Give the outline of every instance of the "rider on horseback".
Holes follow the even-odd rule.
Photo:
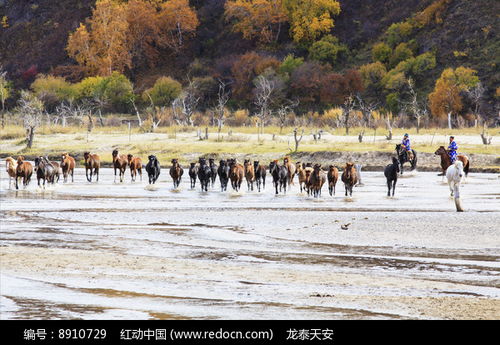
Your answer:
[[[456,142],[454,140],[454,136],[450,136],[450,143],[448,147],[448,154],[450,158],[451,162],[451,164],[453,164],[457,158],[457,154],[458,146]]]
[[[405,132],[402,142],[402,147],[406,150],[408,158],[408,160],[412,160],[413,158],[413,152],[410,146],[411,146],[409,135],[406,133]]]

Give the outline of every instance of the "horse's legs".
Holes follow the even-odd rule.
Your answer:
[[[71,172],[72,182],[74,182],[74,175],[73,177],[74,173],[74,169],[72,169]]]
[[[394,197],[395,190],[397,181],[396,178],[393,182],[392,191],[392,196]]]
[[[86,177],[88,182],[91,182],[91,179],[89,179],[88,170],[90,169],[87,169],[87,166],[85,172],[86,170]],[[92,170],[89,171],[92,173]]]

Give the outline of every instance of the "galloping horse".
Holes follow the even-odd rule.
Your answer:
[[[202,191],[208,192],[208,186],[210,182],[211,176],[211,171],[210,166],[209,166],[204,158],[200,158],[199,161],[198,177],[200,181]]]
[[[84,152],[84,159],[85,163],[86,177],[88,182],[92,182],[92,177],[94,173],[96,176],[96,181],[100,180],[99,179],[100,159],[99,155],[95,154],[90,154],[90,152]],[[88,173],[88,172],[90,171],[90,177]]]
[[[335,190],[336,184],[338,180],[339,174],[338,170],[335,166],[331,165],[330,164],[329,169],[327,175],[329,190],[329,192],[330,196],[335,195]]]
[[[170,176],[172,177],[173,181],[174,188],[178,188],[180,184],[183,173],[183,170],[179,163],[178,164],[178,159],[172,159],[172,166],[170,169]]]
[[[190,185],[191,189],[194,189],[196,184],[196,180],[198,175],[198,166],[195,164],[197,163],[192,162],[191,164],[190,162],[190,167],[188,173],[190,177]]]
[[[35,158],[34,162],[35,164],[35,168],[37,176],[38,186],[41,187],[40,181],[43,180],[43,188],[45,189],[46,182],[53,183],[54,179],[55,171],[54,166],[49,162],[47,158],[40,156]]]
[[[453,164],[448,167],[446,171],[446,176],[451,193],[451,197],[455,195],[458,199],[459,195],[459,187],[465,171],[464,170],[462,161],[458,160],[456,160]]]
[[[114,182],[116,182],[116,175],[117,169],[119,170],[119,174],[120,182],[123,182],[125,173],[128,163],[127,156],[118,154],[120,153],[116,149],[112,151],[113,162],[114,172]]]
[[[127,158],[130,169],[131,177],[132,182],[134,182],[138,173],[139,173],[141,182],[142,180],[142,162],[141,158],[137,157],[135,157],[131,154],[127,154]]]
[[[253,183],[254,183],[256,179],[255,174],[254,167],[249,159],[245,159],[244,161],[244,165],[245,179],[246,177],[248,191],[252,190],[253,192]]]
[[[441,163],[442,173],[437,176],[441,176],[445,175],[447,168],[452,165],[451,160],[447,151],[444,146],[440,146],[435,152],[435,155],[437,155],[441,157]],[[457,160],[461,161],[463,164],[463,171],[464,173],[467,178],[468,174],[470,167],[470,162],[469,158],[465,155],[457,155]]]
[[[221,186],[221,190],[222,192],[227,190],[227,186],[229,178],[230,172],[230,168],[227,163],[226,160],[220,160],[219,165],[217,172],[219,177],[219,179]]]
[[[280,166],[277,160],[275,160],[269,163],[269,171],[272,177],[273,177],[273,181],[275,188],[276,193],[274,194],[278,195],[279,194],[278,189],[279,186],[279,191],[283,191],[286,195],[286,188],[289,181],[288,172],[288,168],[284,165]]]
[[[50,165],[51,163],[55,170],[55,172],[53,177],[53,181],[50,182],[54,183],[59,182],[60,176],[62,172],[61,167],[59,163],[59,162],[52,161],[51,160]],[[57,181],[56,179],[57,177]]]
[[[309,188],[308,181],[313,169],[312,167],[307,167],[305,163],[303,163],[297,162],[297,172],[299,183],[301,193],[305,190],[309,193]]]
[[[403,167],[404,163],[409,162],[411,166],[410,171],[412,171],[416,169],[417,165],[417,154],[415,150],[411,149],[411,150],[413,154],[413,159],[409,160],[407,151],[403,146],[402,148],[402,144],[397,144],[395,148],[398,158],[398,160],[400,164],[400,171],[402,175],[403,173]]]
[[[18,181],[21,176],[23,179],[23,186],[26,187],[29,183],[30,182],[33,171],[33,167],[32,167],[31,163],[24,161],[24,156],[19,156],[17,160],[16,177],[16,189],[20,189],[18,187]]]
[[[148,158],[148,162],[145,169],[148,174],[149,182],[149,184],[154,184],[158,178],[160,174],[161,169],[160,164],[156,156],[154,155],[149,155]]]
[[[232,188],[237,192],[238,192],[241,186],[244,176],[244,168],[241,164],[237,163],[235,159],[231,159],[229,160],[229,164],[230,170],[229,177],[231,181]]]
[[[257,185],[257,186],[259,193],[261,190],[261,185],[262,183],[262,188],[265,189],[266,171],[266,167],[264,165],[260,165],[258,160],[253,162],[254,166],[255,177]]]
[[[211,171],[211,181],[212,187],[213,189],[216,180],[218,168],[213,158],[209,158],[209,164]]]
[[[75,163],[75,159],[65,152],[61,156],[61,166],[64,179],[64,182],[67,182],[68,175],[71,174],[72,180],[72,182],[74,182],[73,175],[74,175]]]
[[[321,196],[321,190],[326,180],[326,176],[325,172],[321,169],[321,165],[319,164],[315,164],[313,168],[313,171],[310,176],[310,180],[309,185],[310,183],[312,193],[315,198],[317,198]]]
[[[347,162],[343,172],[341,178],[345,186],[345,196],[348,196],[348,192],[351,197],[352,197],[352,193],[353,187],[357,182],[358,178],[357,177],[357,173],[353,163],[351,162]]]
[[[11,187],[11,180],[14,179],[15,181],[16,177],[17,162],[11,157],[7,157],[5,160],[6,162],[6,172],[8,173],[9,177],[9,190]]]
[[[393,157],[392,160],[393,163],[386,166],[384,170],[384,174],[387,180],[388,191],[387,196],[390,196],[391,190],[391,186],[392,188],[392,196],[394,196],[398,175],[400,168],[400,164],[397,158]]]
[[[289,157],[284,157],[284,161],[283,159],[284,165],[288,171],[288,185],[295,183],[293,181],[293,180],[296,173],[296,165],[290,161]]]

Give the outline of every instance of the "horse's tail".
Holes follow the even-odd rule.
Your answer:
[[[413,155],[413,159],[412,170],[416,169],[417,167],[417,152],[414,150],[412,150]]]
[[[467,156],[467,161],[465,165],[463,170],[465,174],[466,178],[468,175],[470,165],[470,161]]]

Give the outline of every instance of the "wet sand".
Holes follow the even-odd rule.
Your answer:
[[[174,190],[165,168],[156,187],[150,188],[143,182],[130,183],[128,171],[125,184],[113,183],[112,169],[102,169],[100,183],[87,183],[80,168],[75,175],[75,183],[61,184],[41,191],[33,181],[27,190],[10,190],[2,164],[0,185],[1,189],[0,318],[5,319],[113,319],[238,318],[433,319],[500,319],[500,180],[497,174],[471,174],[461,191],[465,212],[457,213],[447,185],[434,173],[418,172],[399,178],[395,198],[387,198],[385,180],[381,172],[363,173],[364,186],[356,187],[352,199],[344,197],[344,187],[338,183],[336,196],[330,197],[326,187],[320,200],[302,195],[295,184],[286,196],[275,196],[269,178],[265,192],[243,192],[219,192],[219,183],[207,193],[189,189],[189,178],[185,176],[179,190]]]

